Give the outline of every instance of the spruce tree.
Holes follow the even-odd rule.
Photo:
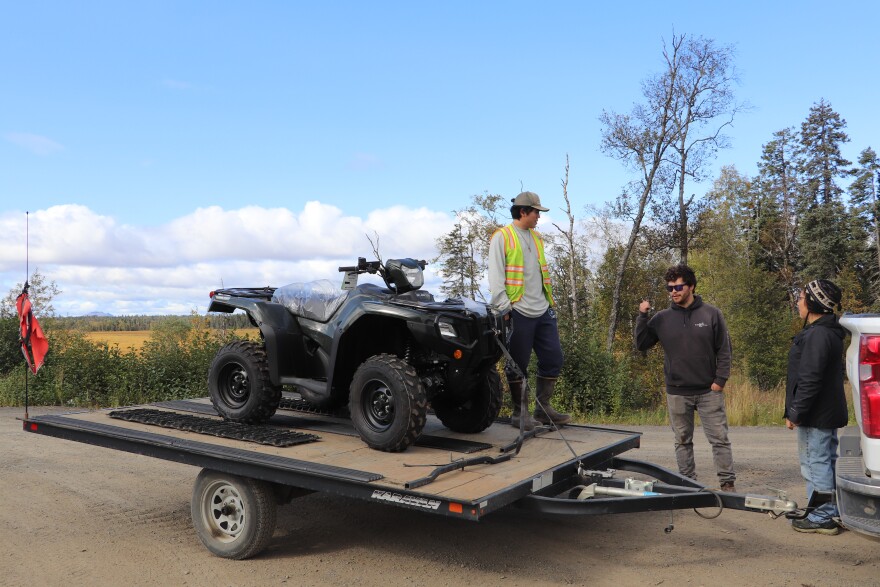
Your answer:
[[[798,273],[801,263],[798,245],[799,219],[798,211],[799,181],[795,155],[798,140],[796,131],[790,127],[773,133],[773,139],[764,145],[761,158],[758,164],[759,173],[754,186],[755,196],[753,219],[755,232],[753,239],[756,245],[752,250],[752,259],[755,265],[774,274],[778,282],[790,292],[790,301],[793,308],[795,300],[794,289],[799,280]]]
[[[880,296],[880,160],[875,151],[869,147],[861,152],[858,161],[859,166],[854,173],[856,178],[849,188],[851,210],[853,214],[853,240],[861,245],[856,255],[856,263],[862,270],[857,273],[861,278],[862,291],[870,292],[869,298],[861,301],[871,307]]]
[[[847,214],[843,199],[844,190],[837,182],[842,178],[848,176],[851,163],[841,155],[841,146],[850,140],[844,131],[847,122],[823,99],[810,109],[809,117],[801,124],[800,145],[798,150],[799,168],[802,179],[798,209],[800,217],[799,240],[804,262],[801,272],[802,280],[821,278],[833,279],[846,265],[853,247]]]
[[[438,255],[431,263],[440,263],[439,273],[444,280],[441,290],[445,295],[485,300],[482,287],[488,266],[488,253],[491,236],[501,225],[498,220],[501,211],[503,198],[499,195],[489,193],[482,195],[474,195],[470,206],[454,212],[457,220],[450,232],[436,240]]]

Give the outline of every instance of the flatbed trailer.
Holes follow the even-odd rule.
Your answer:
[[[568,425],[557,431],[544,426],[524,435],[506,423],[497,422],[480,434],[460,434],[450,431],[431,415],[417,443],[399,454],[370,450],[359,438],[348,418],[303,410],[296,397],[286,394],[281,408],[266,425],[256,426],[223,421],[206,398],[164,402],[128,407],[22,418],[25,431],[202,467],[194,488],[191,506],[194,526],[201,541],[214,555],[241,560],[256,555],[267,545],[275,529],[276,507],[306,493],[321,491],[445,516],[476,521],[501,508],[512,505],[549,514],[585,515],[699,508],[726,508],[769,513],[776,516],[797,511],[797,505],[783,496],[755,496],[711,490],[666,468],[621,456],[640,445],[640,433],[589,425]]]

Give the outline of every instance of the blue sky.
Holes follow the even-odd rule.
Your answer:
[[[371,251],[364,234],[379,234],[383,256],[434,256],[434,239],[452,226],[452,211],[467,205],[472,194],[497,193],[512,197],[523,187],[539,193],[551,210],[543,225],[559,217],[565,157],[571,158],[569,192],[576,214],[614,198],[630,178],[620,164],[599,152],[601,111],[627,112],[640,98],[640,81],[662,69],[662,42],[675,32],[703,36],[736,46],[737,100],[751,105],[728,132],[732,147],[721,152],[713,168],[731,164],[750,176],[771,133],[803,122],[811,105],[823,98],[848,122],[849,143],[843,153],[853,161],[864,147],[880,148],[880,118],[876,113],[879,8],[867,2],[612,3],[564,2],[109,2],[9,2],[0,5],[0,291],[7,291],[24,278],[24,211],[30,210],[30,261],[65,291],[54,304],[60,313],[185,313],[206,308],[206,292],[219,285],[274,285],[336,276],[335,267]],[[709,184],[689,186],[700,194]]]

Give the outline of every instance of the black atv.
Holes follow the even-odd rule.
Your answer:
[[[430,293],[422,290],[425,261],[395,258],[384,263],[359,258],[357,266],[338,268],[345,274],[341,288],[326,280],[282,287],[221,289],[211,293],[209,312],[245,311],[262,336],[262,342],[235,341],[220,349],[211,366],[208,381],[211,400],[219,414],[230,420],[249,423],[265,422],[276,412],[282,397],[282,386],[290,386],[315,409],[335,411],[347,406],[352,422],[365,443],[375,449],[393,452],[405,450],[419,436],[425,424],[429,403],[442,423],[453,431],[471,433],[482,431],[497,417],[503,396],[496,365],[502,353],[497,336],[506,336],[506,322],[486,304],[456,297],[438,303]],[[387,287],[357,283],[359,273],[379,274]]]

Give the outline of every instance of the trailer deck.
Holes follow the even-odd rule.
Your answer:
[[[711,490],[666,468],[620,456],[640,445],[640,433],[586,425],[568,425],[557,431],[543,426],[523,436],[507,423],[497,422],[479,434],[453,433],[431,415],[416,443],[403,452],[391,453],[371,449],[361,440],[347,417],[298,409],[296,398],[285,397],[281,407],[266,425],[244,425],[222,420],[207,398],[154,403],[138,406],[38,416],[22,419],[25,431],[202,467],[193,491],[193,521],[200,539],[213,554],[228,558],[247,558],[259,552],[271,538],[277,504],[316,490],[462,519],[475,520],[510,504],[548,514],[587,515],[710,507],[714,518],[725,508],[771,513],[774,517],[797,514],[797,505],[783,496],[744,495]],[[622,471],[632,476],[622,479],[614,477]]]
[[[562,439],[558,431],[544,430],[524,442],[519,453],[498,464],[475,464],[457,468],[461,462],[496,459],[518,439],[518,429],[499,423],[478,434],[458,434],[447,429],[431,415],[418,443],[403,453],[388,453],[369,449],[359,438],[348,420],[332,416],[280,409],[267,425],[278,430],[291,430],[317,436],[317,440],[285,447],[274,446],[133,422],[110,416],[145,408],[163,413],[195,415],[222,423],[207,398],[34,417],[23,422],[28,431],[189,464],[300,488],[392,502],[403,506],[476,520],[484,515],[576,473],[578,467],[594,468],[639,445],[639,433],[589,426],[565,426]],[[436,469],[451,469],[432,480],[428,478]]]

